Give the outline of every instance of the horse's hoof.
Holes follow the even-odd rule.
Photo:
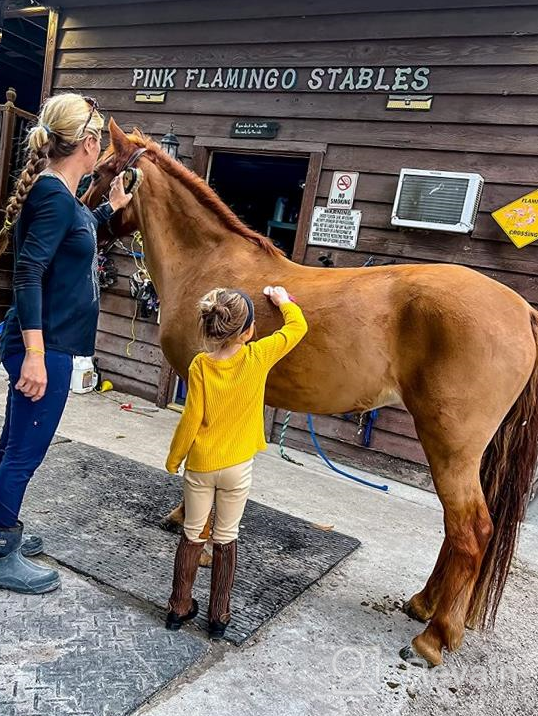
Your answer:
[[[177,534],[181,532],[182,526],[168,517],[164,517],[159,523],[159,526],[162,530]]]
[[[427,620],[421,617],[415,610],[412,605],[411,600],[405,602],[401,610],[409,617],[421,623],[426,623]]]
[[[413,666],[426,669],[434,667],[435,665],[419,654],[415,651],[411,645],[404,647],[400,650],[399,655],[402,659]]]

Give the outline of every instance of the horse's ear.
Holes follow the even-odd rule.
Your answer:
[[[108,126],[112,145],[116,154],[119,155],[129,150],[130,143],[127,136],[117,124],[113,118],[110,118]]]
[[[140,139],[144,140],[145,138],[144,134],[143,134],[139,128],[135,126],[134,128],[133,126],[133,135],[139,138]]]

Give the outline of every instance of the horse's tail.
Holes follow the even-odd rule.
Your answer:
[[[486,551],[474,590],[467,617],[467,626],[484,628],[494,626],[496,616],[518,538],[520,525],[524,518],[532,490],[538,453],[538,312],[533,310],[531,314],[531,325],[537,347],[537,356],[533,371],[525,387],[500,426],[485,452],[481,467],[481,483],[494,528],[494,532]]]

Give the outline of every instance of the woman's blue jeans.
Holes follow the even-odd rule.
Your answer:
[[[45,394],[41,400],[33,402],[14,387],[19,380],[24,354],[13,355],[4,359],[3,364],[9,375],[9,387],[4,425],[0,439],[0,528],[8,528],[16,526],[23,498],[29,481],[44,459],[55,433],[64,410],[69,391],[73,362],[72,356],[48,349],[45,358],[48,381]]]

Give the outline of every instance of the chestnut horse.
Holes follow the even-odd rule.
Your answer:
[[[445,536],[436,565],[424,588],[406,604],[406,613],[429,624],[402,653],[409,659],[416,653],[431,665],[441,664],[443,648],[454,650],[460,646],[466,625],[483,627],[493,625],[531,490],[538,449],[538,314],[523,298],[505,286],[470,269],[454,265],[405,265],[327,270],[292,263],[265,238],[247,227],[231,212],[201,178],[162,152],[158,145],[136,131],[127,137],[112,120],[110,130],[112,143],[99,164],[85,200],[95,207],[108,190],[111,180],[142,146],[147,151],[137,159],[145,178],[132,203],[117,220],[116,232],[140,229],[145,241],[146,260],[161,301],[161,345],[167,359],[180,376],[186,376],[190,362],[199,349],[196,302],[214,286],[239,287],[250,294],[255,302],[258,336],[265,336],[280,327],[281,315],[261,294],[266,284],[281,284],[289,288],[305,312],[310,331],[298,347],[272,370],[267,385],[266,404],[301,413],[328,414],[364,411],[401,402],[410,411],[430,466],[435,487],[444,510]]]

